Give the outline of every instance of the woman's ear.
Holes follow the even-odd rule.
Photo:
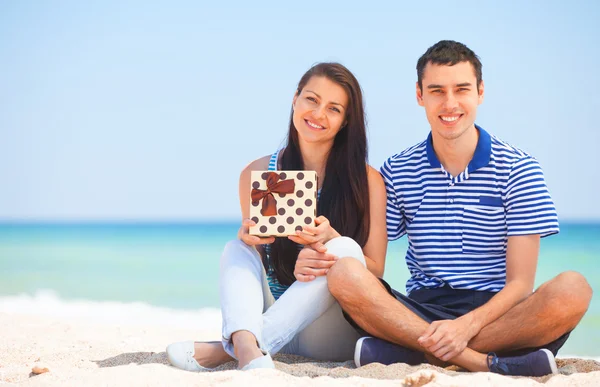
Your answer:
[[[299,95],[298,91],[295,92],[297,93],[295,93],[293,99],[292,108],[294,111],[295,107],[295,104]]]

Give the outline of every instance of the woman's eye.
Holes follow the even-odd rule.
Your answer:
[[[332,107],[331,110],[333,110],[335,112],[340,113],[341,112],[338,108],[334,107]]]
[[[315,102],[316,104],[316,99],[313,97],[306,97],[306,99],[312,102]]]

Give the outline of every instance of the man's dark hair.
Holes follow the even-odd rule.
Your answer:
[[[477,55],[465,45],[459,42],[448,40],[442,40],[430,47],[418,60],[417,65],[418,84],[421,91],[423,90],[422,81],[426,64],[431,63],[437,65],[447,65],[452,66],[462,62],[470,62],[474,69],[477,83],[477,91],[482,81],[482,65]]]

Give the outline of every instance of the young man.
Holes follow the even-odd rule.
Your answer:
[[[489,134],[475,123],[477,108],[484,98],[481,64],[476,54],[463,44],[452,41],[440,41],[426,51],[417,64],[418,81],[416,87],[417,101],[424,109],[432,130],[426,140],[388,159],[381,169],[387,187],[387,239],[394,240],[407,233],[410,242],[405,260],[412,276],[407,284],[408,297],[399,293],[351,259],[341,259],[329,270],[328,281],[330,290],[354,324],[367,336],[357,342],[355,360],[357,367],[372,362],[388,364],[396,362],[415,364],[426,361],[436,364],[451,363],[472,371],[490,371],[510,375],[539,376],[557,372],[554,356],[587,310],[593,291],[580,273],[566,272],[545,283],[532,294],[538,257],[540,238],[557,233],[559,229],[555,208],[545,183],[541,167],[533,157]]]

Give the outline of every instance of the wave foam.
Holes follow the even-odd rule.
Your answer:
[[[110,301],[68,300],[61,299],[54,290],[38,290],[34,295],[24,294],[0,297],[0,312],[12,314],[25,314],[40,315],[55,318],[80,321],[120,325],[145,325],[168,326],[174,328],[199,329],[220,331],[222,322],[220,310],[213,308],[205,308],[194,310],[181,310],[154,306],[140,302],[127,303]]]

